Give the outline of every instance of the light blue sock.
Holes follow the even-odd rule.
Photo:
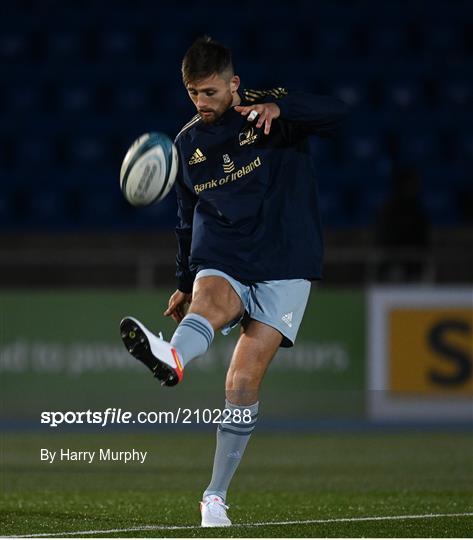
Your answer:
[[[232,412],[228,419],[231,419],[231,423],[221,423],[217,429],[217,442],[215,454],[211,482],[202,496],[216,495],[220,497],[225,501],[229,484],[240,462],[256,423],[258,414],[259,401],[252,405],[244,406],[238,406],[226,401],[226,408]],[[238,417],[233,412],[237,410],[240,410],[240,421],[237,420]],[[246,408],[249,410],[249,417],[243,414]]]
[[[204,354],[208,349],[214,338],[214,331],[208,320],[204,317],[195,313],[191,313],[184,317],[174,333],[170,342],[173,347],[180,353],[184,366],[193,359]]]

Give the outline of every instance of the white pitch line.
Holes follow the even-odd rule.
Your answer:
[[[290,525],[323,524],[350,522],[379,521],[409,520],[422,519],[428,519],[446,517],[473,517],[473,512],[467,513],[437,514],[390,516],[359,517],[349,518],[338,518],[310,520],[278,521],[269,522],[239,523],[233,524],[232,528]],[[181,530],[200,529],[200,525],[184,525],[180,526],[164,525],[144,525],[136,527],[117,529],[78,531],[72,531],[57,533],[43,533],[23,535],[0,536],[0,538],[17,538],[50,537],[83,536],[87,535],[115,533],[155,530]]]

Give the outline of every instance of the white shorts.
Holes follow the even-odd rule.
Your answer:
[[[196,276],[196,280],[202,277],[213,276],[220,276],[227,280],[240,298],[244,307],[245,313],[240,319],[231,322],[221,329],[222,334],[226,335],[247,316],[274,328],[284,336],[280,347],[289,347],[293,346],[309,297],[311,285],[310,281],[305,279],[296,279],[276,280],[257,282],[248,285],[240,282],[224,272],[214,269],[201,269]]]

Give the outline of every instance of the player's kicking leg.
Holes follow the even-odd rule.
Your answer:
[[[193,359],[206,353],[214,337],[214,332],[229,322],[240,317],[243,311],[243,307],[239,297],[226,279],[218,276],[210,276],[197,279],[194,284],[192,300],[188,313],[181,321],[170,342],[165,341],[161,335],[157,336],[134,317],[126,317],[121,321],[120,330],[122,339],[128,351],[136,358],[145,364],[162,383],[167,386],[174,386],[182,380],[185,365]]]
[[[211,481],[204,493],[201,505],[202,527],[230,526],[231,522],[227,515],[226,497],[229,484],[241,460],[258,418],[258,401],[259,389],[265,373],[281,342],[282,336],[276,329],[255,320],[250,320],[243,329],[232,358],[226,380],[226,408],[229,422],[222,422],[217,428],[217,441]]]

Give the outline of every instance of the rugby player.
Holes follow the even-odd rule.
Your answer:
[[[234,72],[230,50],[208,37],[197,39],[185,54],[182,64],[183,83],[198,112],[182,129],[175,140],[180,162],[176,186],[179,222],[176,232],[178,241],[177,268],[177,289],[171,297],[165,313],[179,324],[169,343],[155,335],[134,317],[126,317],[121,323],[121,336],[130,353],[147,365],[164,385],[173,386],[181,381],[187,364],[207,351],[217,330],[227,333],[240,324],[240,334],[227,372],[225,409],[231,422],[222,422],[217,428],[217,441],[211,480],[203,495],[201,505],[202,527],[229,526],[231,522],[227,515],[227,490],[258,420],[259,391],[265,372],[279,347],[291,347],[294,343],[308,299],[312,281],[321,279],[323,247],[318,201],[318,190],[308,143],[308,136],[330,137],[336,134],[347,107],[338,99],[280,88],[265,90],[240,89],[240,79]]]

